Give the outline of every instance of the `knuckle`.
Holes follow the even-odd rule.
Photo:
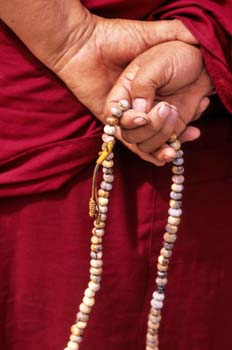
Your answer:
[[[143,91],[146,85],[146,83],[144,79],[138,78],[136,79],[134,79],[131,83],[131,90],[134,91]]]

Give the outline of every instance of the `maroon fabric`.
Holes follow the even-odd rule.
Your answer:
[[[203,56],[210,75],[216,89],[226,107],[232,112],[232,101],[230,88],[232,84],[232,0],[219,0],[215,1],[209,0],[198,0],[193,2],[189,0],[178,0],[176,1],[168,1],[160,7],[155,12],[157,19],[165,19],[178,18],[183,21],[183,22],[200,42]]]
[[[0,135],[0,146],[1,150],[0,161],[0,196],[4,197],[45,192],[51,190],[56,190],[73,177],[79,174],[83,167],[92,162],[96,157],[99,146],[101,125],[78,102],[56,77],[37,60],[5,25],[0,23],[0,48],[1,52],[0,71],[0,86],[1,90],[0,103],[0,127],[2,131]],[[232,55],[231,42],[232,27],[230,19],[232,0],[221,2],[207,1],[198,1],[194,6],[187,0],[164,3],[161,7],[161,1],[154,2],[149,0],[144,1],[142,6],[133,1],[104,1],[88,0],[83,3],[92,10],[109,17],[111,12],[115,16],[139,19],[146,17],[155,9],[156,19],[177,17],[181,18],[197,37],[202,45],[202,51],[209,71],[219,95],[229,110],[232,111],[231,96],[232,75],[230,69]]]
[[[75,318],[75,313],[88,280],[91,221],[87,215],[92,172],[100,141],[101,126],[52,73],[36,60],[5,25],[0,24],[0,151],[0,285],[0,350],[51,350],[64,348],[69,335],[69,328]],[[170,276],[161,330],[161,350],[211,350],[232,348],[231,331],[232,327],[231,310],[232,285],[230,278],[232,259],[230,207],[231,209],[232,177],[231,154],[232,150],[231,117],[215,97],[211,110],[199,123],[202,133],[201,140],[185,146],[186,169],[186,183],[184,205],[184,217],[175,253],[170,266]],[[118,144],[116,151],[116,178],[111,196],[106,235],[104,239],[104,276],[83,342],[82,350],[145,350],[146,319],[151,295],[155,282],[155,266],[160,247],[167,214],[170,171],[169,167],[160,169],[142,161]],[[212,13],[207,1],[198,2],[197,6],[176,0],[158,9],[160,16],[180,16],[189,26],[194,13],[201,15],[211,29],[216,17],[222,35],[214,35],[209,42],[222,50],[216,55],[202,42],[204,55],[207,50],[207,62],[212,62],[228,93],[223,97],[223,89],[217,84],[217,88],[225,104],[230,107],[227,97],[232,88],[229,72],[225,69],[229,54],[225,48],[224,37],[228,35],[230,14],[228,10],[221,16],[217,9]],[[106,16],[120,16],[142,18],[149,15],[162,2],[146,1],[99,1],[86,1],[85,5]],[[203,40],[206,29],[201,31],[201,23],[199,19],[196,24],[199,41]],[[182,14],[188,8],[193,15]],[[173,5],[182,3],[183,7]]]

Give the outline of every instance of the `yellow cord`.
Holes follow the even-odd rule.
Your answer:
[[[96,183],[98,171],[99,171],[99,168],[109,155],[112,151],[114,146],[114,142],[110,142],[106,144],[106,149],[99,153],[99,156],[96,162],[95,168],[94,169],[92,185],[92,190],[91,197],[89,203],[89,216],[93,218],[96,216],[96,209],[98,213],[97,216],[97,222],[100,222],[101,220],[101,216],[99,208],[97,201],[97,183]]]
[[[106,144],[106,149],[103,151],[99,153],[99,156],[96,162],[98,164],[102,164],[105,159],[106,161],[106,159],[108,156],[112,151],[114,146],[114,142],[110,142]]]

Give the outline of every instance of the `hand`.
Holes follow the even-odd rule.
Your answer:
[[[113,20],[94,17],[96,23],[95,28],[91,35],[81,48],[78,46],[75,52],[75,47],[67,48],[62,58],[54,65],[50,64],[50,68],[60,77],[79,100],[97,117],[104,123],[106,117],[103,113],[103,109],[106,97],[115,82],[123,70],[132,59],[152,46],[164,41],[176,39],[196,43],[196,40],[179,20],[152,22],[147,22],[117,19]],[[71,49],[71,54],[68,53]]]
[[[172,160],[175,156],[173,149],[165,144],[173,133],[179,135],[182,142],[193,140],[200,136],[199,130],[192,127],[187,127],[188,123],[194,119],[198,118],[207,107],[209,102],[207,97],[212,90],[212,85],[208,75],[204,67],[200,51],[198,48],[179,41],[174,41],[154,46],[133,60],[124,71],[113,88],[107,99],[105,110],[105,114],[109,114],[111,105],[122,99],[128,99],[133,106],[133,109],[125,113],[120,120],[120,130],[118,130],[118,138],[123,142],[133,151],[143,158],[157,165],[162,165],[166,162]],[[165,104],[157,103],[161,100],[166,102]]]
[[[12,0],[10,1],[0,1],[0,7],[1,19],[6,23],[31,51],[34,55],[59,76],[81,102],[92,111],[95,116],[104,121],[103,108],[106,97],[117,78],[129,62],[135,57],[157,43],[173,40],[180,40],[196,44],[196,40],[179,20],[150,22],[113,19],[105,19],[91,14],[82,4],[80,0],[59,0],[59,7],[56,0],[45,1],[41,0]]]

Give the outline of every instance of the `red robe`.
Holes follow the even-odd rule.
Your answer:
[[[11,31],[2,22],[0,31],[0,198],[0,350],[45,350],[63,349],[69,336],[69,328],[75,319],[75,314],[88,280],[90,238],[92,223],[88,216],[88,200],[90,193],[92,171],[101,141],[101,125],[73,96],[63,84],[29,52]],[[170,267],[169,280],[160,334],[160,350],[208,350],[232,348],[231,283],[232,254],[230,210],[232,190],[232,153],[231,116],[218,99],[214,97],[210,110],[198,123],[203,134],[199,141],[185,145],[186,185],[184,195],[183,221]],[[104,239],[104,271],[101,289],[98,293],[81,349],[102,350],[145,350],[146,322],[150,298],[155,286],[156,262],[161,245],[167,215],[170,180],[170,167],[160,169],[139,159],[121,145],[116,145],[116,178],[111,196],[106,235]],[[223,103],[232,113],[232,77],[231,70],[232,48],[232,1],[195,1],[183,0],[167,2],[146,0],[88,0],[83,3],[99,15],[140,19],[149,18],[180,18],[200,41],[207,68]]]

